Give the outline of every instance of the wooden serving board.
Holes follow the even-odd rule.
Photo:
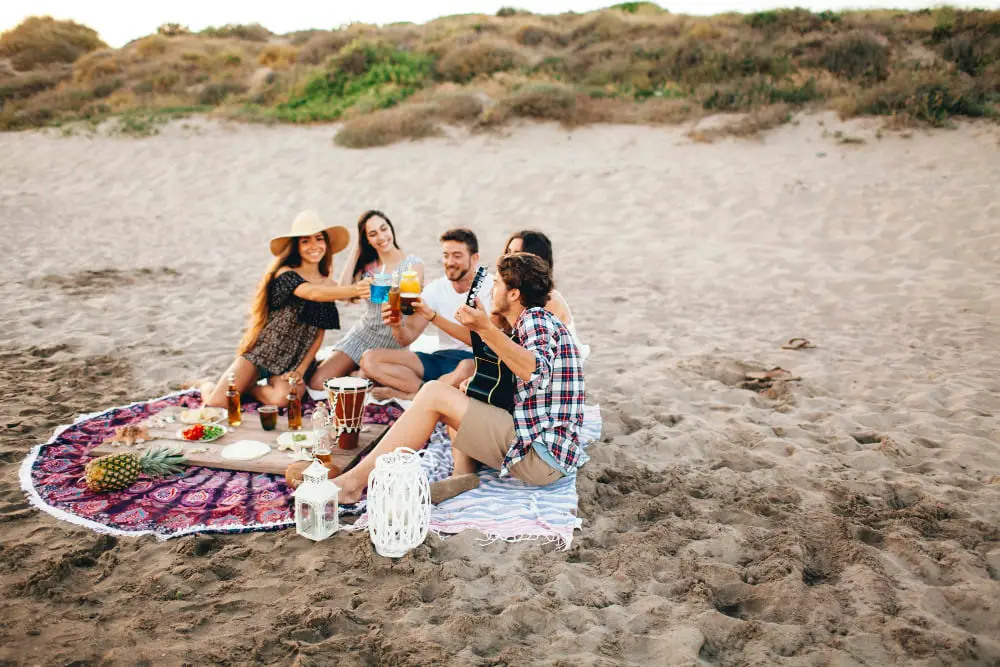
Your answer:
[[[192,442],[177,438],[177,432],[190,427],[179,420],[180,407],[168,407],[156,415],[162,417],[173,414],[178,420],[163,427],[149,428],[149,434],[153,439],[132,447],[103,443],[89,452],[94,457],[128,451],[142,452],[152,447],[173,447],[183,450],[189,466],[200,466],[228,470],[283,475],[288,467],[297,460],[289,456],[290,451],[278,449],[277,438],[288,430],[286,417],[279,417],[278,427],[272,431],[262,430],[257,415],[244,415],[244,422],[236,428],[223,424],[229,430],[223,437],[211,442]],[[366,424],[360,434],[358,447],[352,450],[344,450],[336,447],[332,448],[332,463],[342,470],[353,462],[366,446],[388,428],[384,425]],[[222,458],[221,452],[224,447],[240,440],[255,440],[269,444],[273,448],[267,455],[253,460],[240,461]],[[205,448],[206,452],[189,453],[191,449]]]

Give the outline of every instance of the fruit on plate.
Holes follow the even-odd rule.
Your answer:
[[[93,492],[115,491],[124,489],[132,485],[142,473],[151,476],[161,476],[174,474],[181,471],[179,467],[186,462],[181,450],[169,448],[152,448],[140,455],[133,452],[125,452],[106,455],[90,461],[85,466],[84,476],[87,487]]]
[[[181,434],[184,439],[192,441],[209,440],[215,439],[224,433],[224,429],[218,426],[212,425],[195,424],[189,428],[182,431]]]

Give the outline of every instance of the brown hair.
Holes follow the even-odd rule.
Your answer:
[[[268,300],[268,287],[281,267],[285,266],[296,268],[302,265],[302,259],[299,249],[299,242],[302,237],[294,237],[283,252],[272,260],[258,285],[251,304],[248,327],[238,347],[238,355],[242,356],[252,349],[256,343],[268,319],[270,312]],[[324,229],[322,234],[326,243],[326,249],[323,257],[319,263],[319,271],[324,277],[329,276],[332,268],[332,249],[328,235]]]
[[[505,255],[498,260],[497,267],[500,277],[508,290],[518,289],[520,293],[520,303],[525,308],[544,307],[550,297],[553,286],[551,267],[543,259],[536,255],[524,252],[518,252]]]
[[[376,217],[386,222],[393,235],[393,244],[395,248],[399,249],[394,226],[387,216],[379,210],[368,210],[360,216],[357,224],[358,230],[358,243],[359,253],[352,274],[353,280],[357,281],[367,265],[378,260],[378,253],[367,238],[366,227],[367,223],[371,218]]]
[[[554,258],[551,241],[544,233],[536,230],[521,230],[512,234],[508,239],[504,247],[504,254],[509,253],[511,242],[516,239],[520,239],[522,242],[521,252],[531,253],[540,257],[548,263],[554,270]]]
[[[466,228],[455,228],[447,231],[441,235],[439,241],[442,243],[446,241],[460,242],[465,244],[469,251],[470,255],[478,254],[479,250],[478,240],[474,232]]]

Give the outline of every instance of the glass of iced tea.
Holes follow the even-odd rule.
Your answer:
[[[401,312],[400,289],[398,273],[394,273],[392,279],[389,291],[388,292],[387,299],[390,309],[390,320],[394,323],[399,323],[401,316]]]
[[[325,466],[329,468],[332,464],[332,451],[329,446],[325,444],[323,445],[317,443],[313,450],[313,456]]]
[[[271,405],[265,405],[260,407],[258,411],[261,427],[266,431],[272,431],[277,427],[278,417],[278,410],[277,406]]]
[[[402,273],[399,287],[400,291],[400,310],[403,315],[414,315],[413,302],[419,298],[421,289],[418,273],[415,271],[406,271]]]

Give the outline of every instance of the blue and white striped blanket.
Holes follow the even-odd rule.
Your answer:
[[[480,486],[435,506],[431,513],[430,530],[441,536],[472,530],[484,533],[488,541],[515,541],[539,539],[556,542],[561,548],[568,549],[572,541],[574,532],[583,523],[577,515],[578,501],[575,473],[545,487],[529,485],[512,478],[500,479],[496,470],[480,471]],[[439,425],[426,448],[421,451],[422,465],[432,483],[450,476],[453,466],[450,440],[443,426]],[[599,406],[586,406],[581,441],[585,449],[600,437],[602,422]],[[352,527],[356,530],[368,527],[366,513]]]

